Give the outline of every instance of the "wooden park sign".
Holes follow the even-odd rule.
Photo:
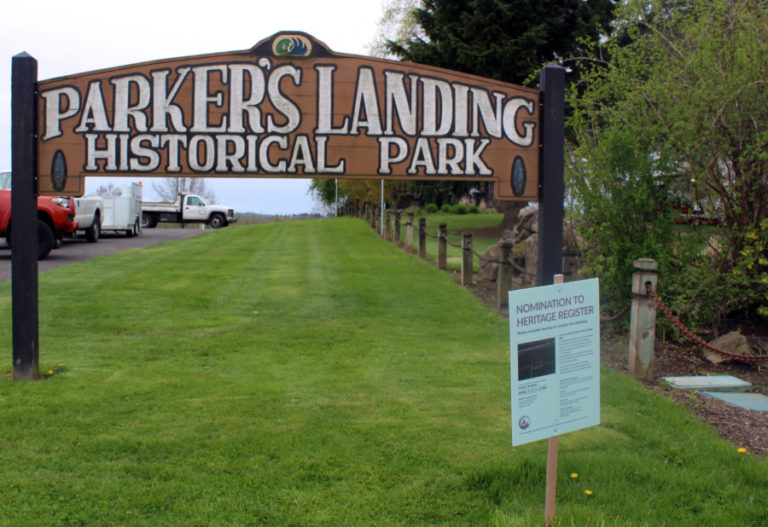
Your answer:
[[[539,285],[548,284],[561,270],[563,199],[564,69],[556,65],[545,66],[540,75],[540,91],[430,66],[336,53],[304,32],[281,32],[260,42],[249,50],[153,61],[41,81],[37,79],[37,60],[23,52],[12,58],[12,288],[14,377],[27,380],[38,376],[37,213],[35,199],[36,194],[83,195],[85,176],[122,176],[346,178],[493,182],[495,199],[539,202]]]
[[[249,50],[154,61],[91,72],[39,82],[37,102],[38,156],[38,188],[41,193],[82,195],[85,175],[129,176],[339,178],[495,181],[495,199],[535,201],[539,197],[540,91],[434,67],[331,52],[327,46],[306,34],[281,32],[262,41]]]

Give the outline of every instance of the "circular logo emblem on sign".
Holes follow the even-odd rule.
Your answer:
[[[63,191],[66,186],[67,174],[66,160],[62,151],[57,149],[53,157],[50,176],[52,186],[55,191]]]
[[[522,416],[519,420],[518,422],[519,428],[524,430],[528,428],[531,424],[529,416]]]
[[[301,35],[282,35],[274,39],[273,46],[273,51],[275,55],[282,56],[305,57],[310,55],[312,48],[311,42],[305,37]]]

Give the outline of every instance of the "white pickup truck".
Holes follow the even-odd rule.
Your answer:
[[[84,232],[87,242],[97,242],[101,234],[104,209],[104,202],[101,196],[84,196],[86,197],[74,198],[76,214],[75,219],[78,223],[78,229],[71,234],[74,236]]]
[[[116,195],[106,196],[92,195],[75,198],[76,219],[80,220],[78,234],[84,231],[86,238],[89,242],[96,242],[103,231],[109,231],[125,233],[129,237],[136,236],[140,233],[142,185],[135,182],[120,188],[120,192]]]
[[[185,223],[206,223],[213,229],[217,229],[237,221],[233,209],[223,206],[210,204],[203,197],[192,194],[183,194],[174,202],[142,202],[142,228],[153,228],[160,222]]]

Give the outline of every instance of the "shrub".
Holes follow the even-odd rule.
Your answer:
[[[444,213],[451,213],[451,206],[447,204],[443,204],[440,210]]]
[[[425,212],[429,214],[434,214],[438,212],[438,206],[434,203],[430,203],[425,206]]]

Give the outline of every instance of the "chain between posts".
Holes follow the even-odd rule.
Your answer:
[[[617,320],[626,314],[630,310],[631,306],[631,302],[630,300],[620,312],[613,316],[609,317],[605,317],[601,316],[600,318],[600,322],[612,322]]]
[[[761,362],[768,361],[768,354],[764,355],[741,355],[729,352],[711,345],[682,324],[656,294],[651,284],[646,282],[646,288],[649,294],[667,318],[685,335],[699,345],[720,355],[736,360],[747,362]],[[620,312],[613,316],[609,317],[600,316],[600,322],[612,322],[617,320],[624,316],[631,308],[631,302],[630,300]],[[480,254],[473,248],[469,250],[481,261],[497,263],[497,261],[491,258],[487,258]],[[507,258],[504,262],[509,264],[519,272],[523,273],[526,271],[510,258]],[[434,235],[423,229],[424,236],[434,239],[441,239],[440,234]],[[462,245],[452,243],[445,235],[445,242],[449,245],[455,248],[463,249]],[[416,227],[410,220],[402,225],[408,227]]]
[[[736,360],[747,362],[761,362],[768,361],[768,355],[743,355],[732,353],[709,344],[682,324],[672,313],[669,309],[657,295],[650,283],[646,283],[646,288],[649,294],[654,300],[658,306],[665,315],[682,333],[701,346],[720,355]]]
[[[610,322],[618,320],[628,312],[631,306],[631,302],[628,302],[624,308],[617,314],[611,317],[600,317],[600,322]],[[479,262],[483,262],[498,263],[497,259],[485,257],[472,248],[471,251],[474,256],[477,257]],[[525,273],[525,269],[524,269],[512,259],[510,257],[504,261],[512,266],[517,271],[520,273]],[[434,235],[424,229],[424,233],[428,238],[439,239],[440,237],[439,233]],[[457,248],[462,249],[464,248],[460,245],[452,243],[446,236],[446,243],[451,246]],[[410,222],[403,224],[406,226],[410,225]]]

